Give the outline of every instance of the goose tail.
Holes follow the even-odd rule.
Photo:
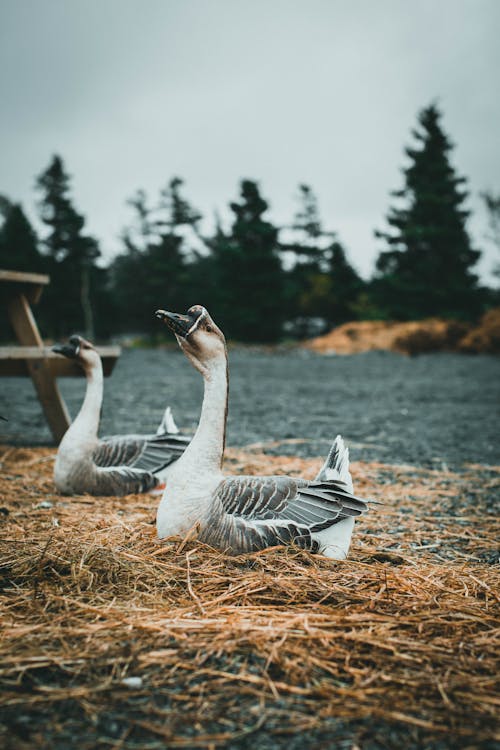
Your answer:
[[[341,480],[345,485],[347,490],[352,494],[353,488],[352,478],[349,469],[349,454],[348,449],[340,435],[337,435],[334,441],[324,464],[317,476],[316,481],[335,480]]]
[[[179,433],[179,429],[176,424],[172,412],[171,407],[168,405],[165,411],[161,422],[156,432],[156,435],[177,434]]]

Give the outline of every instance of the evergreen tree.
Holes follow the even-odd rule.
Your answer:
[[[115,258],[110,269],[113,296],[117,307],[117,327],[122,330],[135,331],[152,331],[151,321],[152,315],[150,308],[151,302],[148,298],[148,291],[150,276],[147,260],[148,247],[153,240],[153,226],[151,216],[151,210],[147,204],[147,197],[144,191],[140,190],[126,203],[133,208],[135,221],[132,227],[123,231],[122,238],[125,250]]]
[[[289,249],[296,253],[298,260],[313,260],[319,263],[323,253],[318,245],[319,240],[325,236],[332,235],[332,233],[328,233],[323,230],[319,212],[317,199],[311,187],[305,184],[299,184],[299,207],[295,215],[292,227],[298,234],[297,240],[289,246]]]
[[[308,336],[315,332],[315,320],[320,319],[324,320],[324,329],[355,318],[354,306],[365,284],[348,261],[344,250],[335,233],[323,229],[316,198],[310,187],[306,185],[299,185],[299,199],[300,203],[291,228],[294,233],[294,242],[280,244],[282,249],[293,253],[293,266],[287,273],[288,312],[291,319],[295,318],[293,331],[300,337]]]
[[[139,191],[130,202],[136,213],[136,229],[126,231],[123,236],[126,251],[115,259],[112,268],[113,287],[118,305],[120,324],[122,329],[148,332],[153,338],[162,333],[154,317],[154,310],[165,305],[174,310],[182,310],[190,304],[191,277],[188,251],[185,247],[185,230],[189,227],[197,231],[197,224],[202,216],[180,195],[183,181],[175,176],[161,193],[158,205],[150,209],[144,191]]]
[[[14,270],[30,272],[44,272],[44,260],[38,248],[38,238],[32,226],[26,216],[20,204],[12,204],[5,198],[0,197],[0,212],[3,216],[3,222],[0,228],[0,268]]]
[[[172,232],[182,226],[188,226],[197,231],[198,224],[202,217],[200,213],[181,195],[181,191],[184,181],[178,177],[173,177],[169,182],[166,188],[161,191],[159,207],[164,214],[164,218],[160,218],[157,222],[158,227],[166,228]]]
[[[44,259],[39,251],[36,233],[24,213],[20,204],[13,204],[5,196],[0,196],[0,269],[30,272],[44,272]],[[5,340],[15,339],[14,333],[9,324],[5,329],[2,325],[0,332],[0,339]],[[5,301],[0,298],[0,306]]]
[[[496,247],[500,252],[500,194],[495,195],[493,192],[486,191],[481,194],[481,198],[482,198],[487,211],[489,229],[488,238]],[[500,264],[497,264],[492,272],[498,277],[500,277]]]
[[[9,212],[12,205],[11,201],[4,195],[0,194],[0,217],[3,222],[7,216],[8,212]]]
[[[322,285],[316,292],[318,314],[325,318],[329,328],[334,325],[338,325],[357,318],[357,307],[360,297],[366,286],[363,280],[349,262],[345,250],[339,241],[335,240],[327,250],[327,270],[318,279],[318,283]]]
[[[197,299],[198,291],[196,287],[194,269],[200,257],[192,248],[193,237],[200,238],[198,226],[202,216],[182,194],[184,182],[180,177],[173,177],[161,192],[156,223],[157,241],[150,251],[150,257],[154,271],[161,280],[160,284],[153,285],[152,292],[159,305],[163,304],[161,299],[167,299],[173,309],[182,309],[191,304],[193,299]]]
[[[321,315],[318,306],[322,307],[325,287],[323,270],[325,266],[325,247],[324,237],[333,235],[323,231],[319,211],[317,199],[311,187],[305,184],[300,184],[298,198],[299,204],[291,227],[285,227],[282,233],[287,235],[287,241],[280,240],[280,250],[285,253],[285,257],[291,264],[285,274],[285,294],[287,318],[291,333],[300,338],[304,338],[316,332],[312,319]]]
[[[476,316],[481,306],[481,297],[476,276],[472,270],[480,255],[472,246],[465,226],[469,213],[463,206],[468,194],[464,188],[465,178],[457,176],[449,160],[452,144],[441,128],[440,119],[442,115],[434,104],[420,111],[419,126],[413,133],[416,145],[405,150],[411,164],[404,169],[405,183],[402,189],[392,193],[398,200],[398,205],[390,209],[387,219],[390,229],[386,232],[375,232],[376,236],[387,241],[388,249],[380,253],[376,266],[377,272],[372,287],[375,303],[383,307],[389,316],[402,320],[437,315],[446,317],[471,318]]]
[[[283,274],[279,254],[276,227],[262,217],[268,209],[268,203],[261,197],[257,183],[250,180],[243,180],[240,185],[241,201],[229,204],[234,215],[231,233],[226,235],[220,226],[210,243],[213,253],[214,287],[211,292],[216,319],[230,338],[250,342],[276,342],[280,337],[285,316]]]
[[[97,290],[92,289],[93,283],[101,277],[95,265],[95,260],[100,254],[96,240],[82,233],[85,223],[84,217],[77,212],[72,203],[70,196],[70,179],[59,156],[54,156],[48,167],[37,179],[36,186],[41,195],[39,204],[41,220],[49,227],[49,233],[43,242],[48,254],[48,268],[51,278],[44,304],[49,314],[51,332],[58,336],[74,330],[83,330],[89,338],[94,339],[93,308]]]

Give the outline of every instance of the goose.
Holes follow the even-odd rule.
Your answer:
[[[355,496],[349,468],[348,450],[341,437],[337,436],[321,470],[314,481],[288,476],[224,476],[222,470],[228,403],[228,363],[225,337],[203,306],[195,305],[183,315],[159,309],[155,313],[173,332],[183,352],[204,378],[204,394],[199,424],[191,443],[172,468],[157,513],[157,530],[159,538],[186,533],[197,524],[199,540],[231,554],[237,554],[261,550],[273,546],[293,543],[308,551],[320,553],[333,559],[345,559],[348,554],[355,518],[367,510],[367,502]]]
[[[178,435],[178,430],[169,407],[165,411],[162,421],[155,435],[140,435],[136,434],[98,438],[98,431],[103,392],[103,374],[101,358],[92,344],[80,336],[72,335],[66,345],[57,344],[52,347],[52,351],[77,361],[85,372],[87,383],[85,397],[79,413],[64,435],[58,449],[54,471],[54,479],[58,491],[64,494],[121,495],[136,493],[161,491],[171,465],[177,460],[189,443],[189,438]]]

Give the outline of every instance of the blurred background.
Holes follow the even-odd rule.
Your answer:
[[[166,334],[152,315],[157,307],[182,310],[197,302],[208,307],[229,338],[237,341],[272,343],[314,337],[348,321],[442,319],[461,323],[444,336],[449,347],[465,337],[487,311],[500,306],[500,100],[498,93],[500,4],[494,0],[403,1],[277,0],[248,3],[238,0],[100,0],[2,0],[0,7],[0,268],[46,272],[52,279],[36,311],[43,336],[53,338],[77,331],[99,340],[123,336],[153,341]],[[2,321],[3,340],[13,336]]]

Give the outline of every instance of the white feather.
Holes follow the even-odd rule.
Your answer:
[[[167,406],[165,411],[161,422],[156,431],[156,435],[171,434],[178,434],[180,431],[175,422],[172,411],[170,406]]]

